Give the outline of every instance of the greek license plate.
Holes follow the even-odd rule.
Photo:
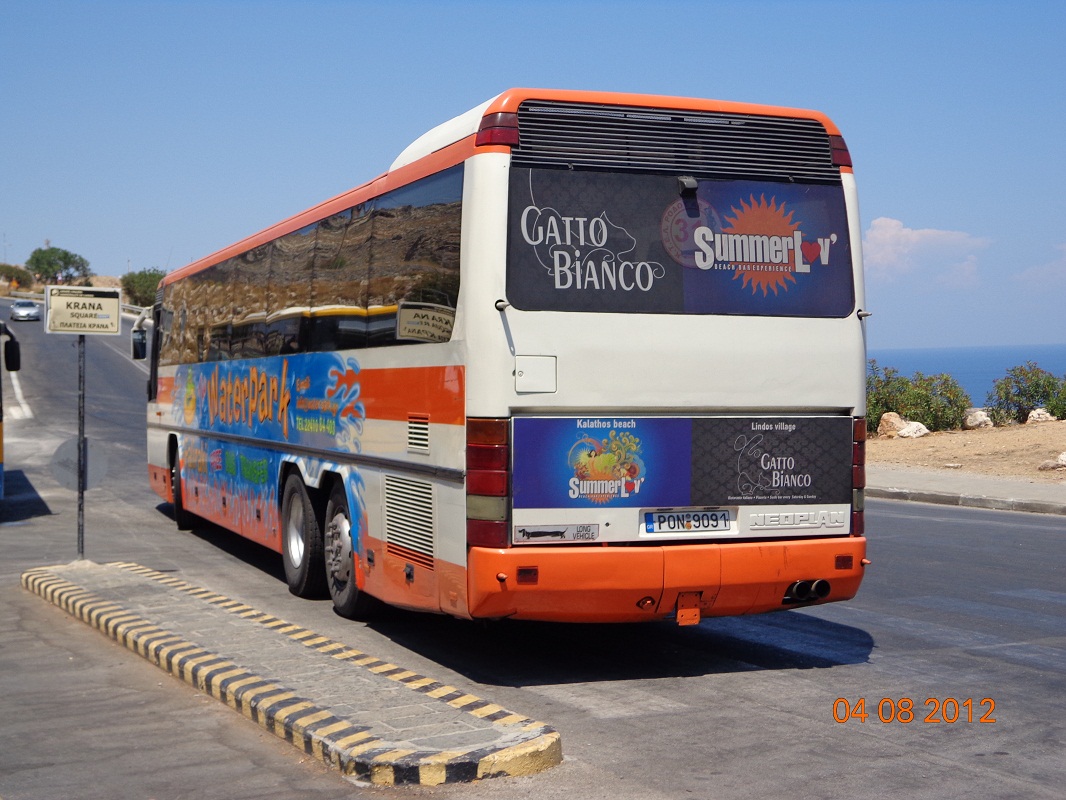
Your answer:
[[[732,517],[729,509],[691,509],[687,510],[665,510],[647,511],[644,515],[646,533],[679,533],[726,532],[731,530]]]

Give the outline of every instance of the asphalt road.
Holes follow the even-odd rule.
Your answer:
[[[125,337],[88,339],[87,433],[107,454],[109,473],[104,485],[86,494],[86,557],[95,561],[128,560],[165,570],[418,672],[449,682],[554,726],[563,734],[564,764],[539,776],[442,787],[383,789],[352,785],[211,698],[206,698],[19,587],[19,574],[29,567],[70,562],[76,555],[76,496],[56,484],[47,466],[56,446],[77,433],[77,354],[74,336],[45,336],[37,322],[12,325],[23,346],[22,394],[33,418],[19,418],[8,375],[4,375],[8,499],[0,510],[0,798],[25,798],[459,797],[468,798],[740,798],[797,794],[813,797],[1061,798],[1066,781],[1066,691],[1066,520],[1057,517],[871,501],[867,515],[872,567],[856,601],[779,615],[703,621],[698,627],[477,624],[393,611],[366,625],[339,619],[325,602],[306,602],[288,595],[277,556],[215,528],[180,534],[144,477],[144,371],[127,359]]]

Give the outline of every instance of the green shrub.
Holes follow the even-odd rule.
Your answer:
[[[902,376],[895,368],[887,367],[882,370],[874,360],[869,360],[867,376],[867,429],[872,431],[877,429],[882,414],[889,412],[895,412],[908,421],[920,422],[932,431],[955,429],[960,427],[971,404],[971,399],[952,376],[945,374],[926,376],[919,372],[909,379]]]
[[[995,380],[986,400],[989,415],[997,426],[1010,422],[1024,423],[1032,410],[1043,407],[1056,416],[1062,416],[1051,409],[1065,410],[1064,382],[1049,372],[1040,368],[1035,362],[1028,361],[1023,365],[1014,367],[1008,370],[1005,377]]]
[[[0,263],[0,275],[9,281],[17,281],[20,289],[24,291],[30,291],[34,284],[34,280],[32,275],[25,269],[14,265]]]
[[[912,404],[906,412],[899,412],[906,419],[920,422],[932,431],[957,429],[961,427],[972,404],[969,396],[952,376],[945,374],[926,376],[918,371],[913,377],[914,390],[912,397]]]
[[[1046,407],[1049,412],[1060,420],[1066,419],[1066,375],[1060,383],[1058,391],[1053,398],[1049,399]]]
[[[144,269],[137,272],[130,272],[122,276],[121,283],[126,304],[143,307],[148,307],[154,305],[158,283],[166,275],[165,271],[158,269]]]
[[[898,373],[896,369],[887,367],[882,370],[872,358],[868,363],[866,386],[867,390],[867,430],[875,431],[883,414],[892,411],[899,413],[898,408],[904,404],[904,397],[910,389],[910,382]]]

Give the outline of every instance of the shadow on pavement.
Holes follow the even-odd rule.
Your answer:
[[[759,670],[797,670],[866,663],[875,642],[866,631],[796,612],[732,618],[710,618],[693,627],[679,627],[672,622],[608,625],[576,625],[507,621],[480,623],[387,609],[370,622],[370,627],[397,643],[481,683],[491,685],[522,686],[689,676]]]
[[[368,627],[398,644],[481,684],[516,687],[621,680],[694,676],[762,670],[820,669],[867,662],[875,642],[866,631],[795,611],[744,617],[706,618],[698,626],[680,627],[671,622],[624,624],[572,624],[508,621],[477,622],[381,606],[365,621]],[[210,523],[201,522],[189,533],[252,566],[284,586],[286,582],[280,556],[273,551]],[[158,511],[172,520],[172,505],[161,502]]]
[[[24,472],[20,470],[12,470],[4,472],[4,498],[0,503],[0,524],[25,521],[33,518],[51,515],[52,511],[40,495]]]
[[[285,577],[281,559],[279,554],[253,541],[205,520],[199,519],[188,533],[210,544],[220,550],[244,562],[285,585]],[[161,503],[156,506],[158,512],[174,525],[173,506],[169,503]]]

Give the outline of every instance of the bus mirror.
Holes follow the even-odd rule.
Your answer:
[[[142,328],[133,330],[131,335],[132,349],[132,360],[143,360],[146,358],[147,346],[147,331]]]
[[[20,346],[18,341],[11,339],[7,339],[4,344],[4,363],[8,372],[16,372],[20,370],[21,363]]]

